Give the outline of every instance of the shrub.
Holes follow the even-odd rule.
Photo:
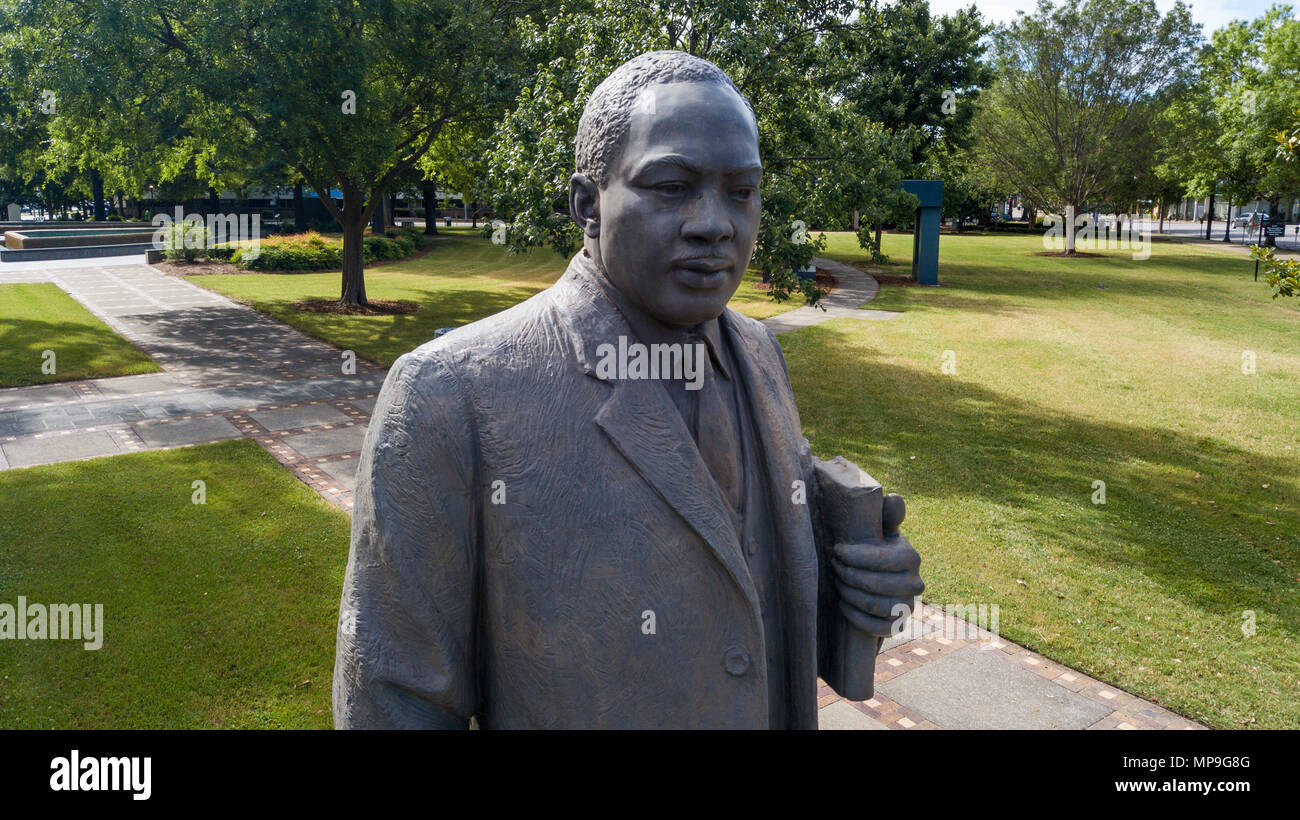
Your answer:
[[[192,261],[206,255],[213,238],[201,220],[187,220],[179,223],[173,223],[162,229],[164,257],[170,261],[184,260]]]
[[[300,234],[268,236],[262,239],[256,258],[245,258],[243,249],[233,252],[232,261],[243,269],[298,271],[339,269],[342,265],[342,238],[337,236],[324,236],[314,231]],[[363,240],[363,261],[368,264],[378,261],[401,259],[414,253],[423,243],[418,229],[401,229],[378,236],[366,236]]]

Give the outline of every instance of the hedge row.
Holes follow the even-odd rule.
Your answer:
[[[248,252],[242,248],[233,254],[232,261],[242,269],[264,271],[272,270],[286,271],[333,270],[342,267],[342,238],[322,235],[314,231],[301,234],[267,237],[261,240],[257,254],[251,258],[245,258]],[[368,264],[378,261],[401,259],[416,252],[422,244],[421,231],[417,228],[404,228],[388,231],[384,236],[366,236],[363,241],[363,261]]]

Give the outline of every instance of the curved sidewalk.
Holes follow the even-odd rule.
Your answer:
[[[874,299],[878,295],[879,285],[873,277],[847,264],[816,256],[812,261],[816,267],[828,271],[837,281],[833,291],[820,301],[820,306],[803,306],[761,321],[777,335],[813,325],[835,318],[853,318],[869,320],[886,320],[900,316],[902,312],[878,310],[861,310],[862,306]]]

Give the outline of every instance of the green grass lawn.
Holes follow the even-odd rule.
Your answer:
[[[368,268],[366,272],[367,296],[372,299],[417,301],[422,307],[417,313],[398,316],[346,316],[302,312],[293,305],[304,299],[338,299],[340,273],[201,275],[188,280],[250,305],[308,333],[381,364],[390,364],[400,355],[433,338],[437,328],[460,326],[503,310],[550,286],[563,272],[569,260],[542,248],[523,255],[513,255],[467,228],[439,228],[442,237],[424,256]],[[750,272],[732,301],[733,308],[759,319],[797,307],[800,302],[774,303],[765,292],[756,289],[757,275]]]
[[[15,605],[20,594],[30,602],[103,604],[103,648],[88,652],[78,640],[0,640],[0,728],[331,728],[330,694],[337,614],[348,547],[349,521],[251,441],[242,441],[0,472],[0,603]],[[192,481],[206,482],[206,505],[192,504]]]
[[[1300,727],[1300,350],[1300,304],[1271,300],[1266,284],[1253,282],[1250,259],[1201,246],[1159,242],[1146,262],[1117,251],[1096,259],[1042,258],[1040,237],[943,236],[939,288],[887,287],[869,307],[903,311],[890,321],[837,320],[782,336],[806,434],[820,457],[844,454],[909,501],[906,531],[925,559],[926,599],[938,604],[998,603],[1003,635],[1089,674],[1217,728]],[[826,254],[848,262],[865,258],[848,235],[834,235]],[[911,237],[887,234],[884,248],[906,273]],[[1244,350],[1255,354],[1256,375],[1242,373]],[[1105,481],[1106,504],[1093,504],[1094,481]],[[944,351],[953,351],[956,374],[942,373]],[[1247,609],[1254,612],[1256,634],[1243,635]]]
[[[50,283],[0,285],[0,388],[63,381],[149,373],[160,369],[148,356],[112,330],[54,284]],[[45,351],[53,351],[53,373],[42,373],[43,365],[48,360]]]
[[[925,558],[926,599],[936,604],[997,604],[1003,636],[1212,727],[1300,728],[1300,370],[1300,305],[1272,300],[1245,257],[1195,245],[1159,242],[1146,262],[1119,251],[1094,259],[1043,258],[1038,236],[944,236],[939,288],[887,287],[869,307],[903,312],[887,322],[839,319],[782,336],[805,429],[818,456],[846,455],[909,501],[907,533]],[[244,442],[0,473],[0,600],[103,601],[108,625],[105,648],[96,654],[69,643],[0,643],[0,726],[327,726],[336,610],[347,545],[347,522],[254,445]],[[564,262],[548,254],[509,258],[488,242],[457,236],[423,258],[373,269],[368,278],[375,298],[416,298],[431,314],[375,320],[298,314],[292,323],[383,362],[425,340],[433,328],[471,320],[525,298],[552,281]],[[275,314],[295,299],[333,294],[338,275],[213,276],[202,281]],[[891,273],[906,272],[911,237],[886,235]],[[851,262],[865,257],[847,234],[831,235],[827,255]],[[191,480],[208,482],[208,505],[190,505]],[[1106,504],[1093,504],[1097,481],[1105,482]],[[1246,350],[1254,356],[1255,374],[1241,372]],[[941,371],[948,350],[957,372]],[[1253,611],[1255,634],[1242,634]]]

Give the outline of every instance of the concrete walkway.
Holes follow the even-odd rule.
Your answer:
[[[826,258],[816,257],[812,261],[815,267],[829,272],[836,280],[835,289],[821,301],[821,307],[800,307],[769,318],[762,321],[777,335],[837,318],[853,318],[871,320],[886,320],[900,316],[902,312],[878,310],[861,310],[862,306],[876,297],[880,287],[874,278],[852,266]]]
[[[0,390],[0,470],[139,451],[191,445],[242,437],[254,438],[327,498],[350,510],[356,462],[368,419],[385,371],[358,360],[347,374],[341,351],[228,299],[137,262],[87,266],[83,259],[80,267],[55,266],[0,269],[0,283],[47,281],[57,285],[121,335],[136,344],[164,369],[161,373],[70,382]]]
[[[163,367],[161,373],[0,390],[0,470],[245,437],[253,438],[328,500],[350,511],[359,449],[385,371],[358,361],[355,373],[344,373],[341,351],[237,303],[149,267],[136,258],[94,264],[18,263],[0,270],[0,282],[53,281],[120,334],[134,342]],[[822,729],[1034,728],[1091,729],[1201,728],[1185,719],[954,618],[926,604],[914,619],[912,632],[887,641],[877,660],[875,698],[859,703],[844,701],[823,684],[819,691],[819,718]],[[879,290],[874,278],[843,264],[817,258],[815,265],[833,272],[839,284],[826,301],[828,311],[802,307],[765,321],[777,333],[840,317],[888,319],[900,313],[858,310]]]

